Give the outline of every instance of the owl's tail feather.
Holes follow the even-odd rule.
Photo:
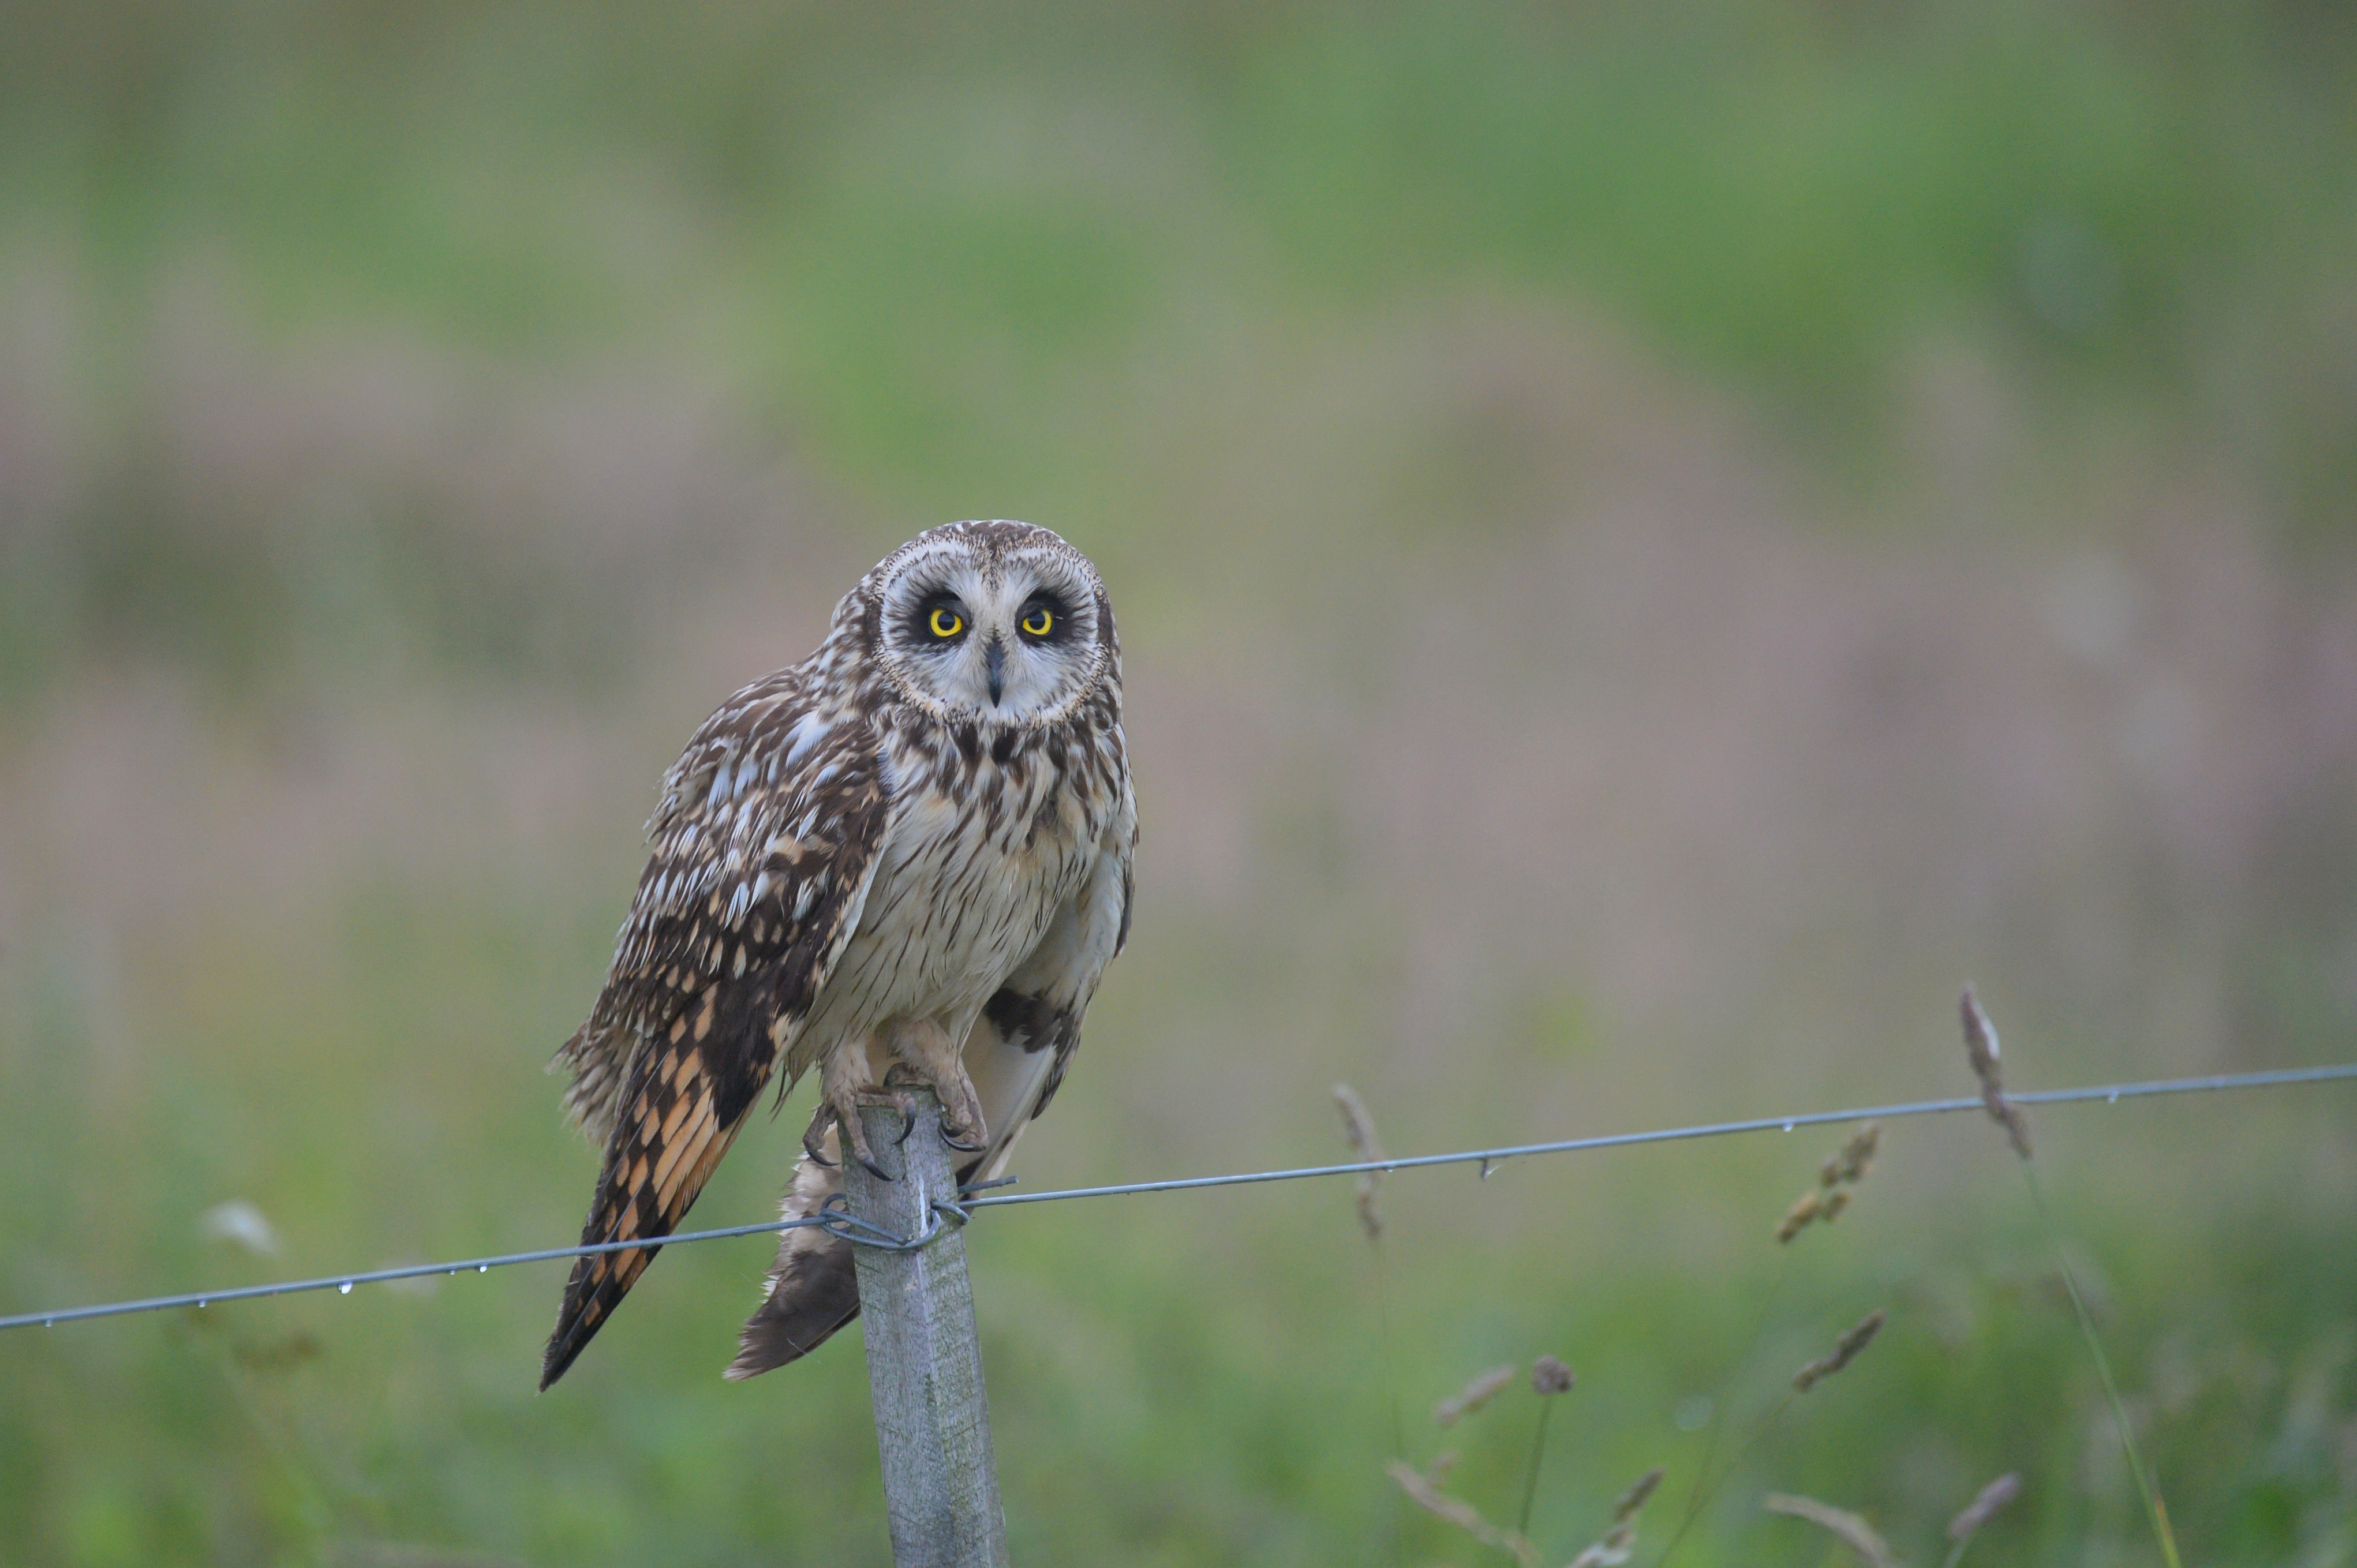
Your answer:
[[[816,1348],[858,1314],[858,1296],[852,1244],[813,1226],[782,1231],[775,1265],[768,1275],[763,1301],[742,1328],[739,1352],[723,1376],[738,1381],[797,1359]],[[780,1218],[791,1219],[813,1217],[842,1188],[840,1165],[826,1166],[806,1157],[799,1164],[782,1201]],[[837,1133],[830,1127],[823,1144],[828,1158],[840,1160]]]

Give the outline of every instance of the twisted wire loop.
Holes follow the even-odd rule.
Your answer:
[[[963,1225],[982,1208],[1071,1199],[1199,1189],[1315,1177],[1478,1164],[1485,1176],[1509,1159],[1803,1127],[1981,1111],[1983,1101],[1966,1097],[1822,1112],[1429,1155],[1021,1194],[988,1194],[1017,1180],[1012,1176],[963,1186],[953,1198],[934,1200],[925,1231],[905,1239],[849,1213],[839,1193],[817,1214],[690,1232],[554,1248],[0,1316],[0,1330],[336,1288],[348,1294],[351,1286],[596,1254],[817,1227],[854,1244],[902,1252],[924,1247],[949,1224]],[[2013,1093],[2008,1099],[2022,1105],[2088,1103],[2357,1079],[2357,1061],[2321,1066]]]
[[[831,1195],[810,1222],[853,1244],[887,1251],[911,1251],[920,1250],[939,1236],[948,1221],[962,1226],[972,1218],[969,1210],[950,1199],[935,1199],[931,1205],[930,1221],[925,1230],[915,1237],[905,1238],[849,1211],[845,1196],[840,1192]]]

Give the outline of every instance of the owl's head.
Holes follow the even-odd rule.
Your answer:
[[[869,652],[902,697],[938,719],[1018,726],[1063,719],[1110,678],[1117,680],[1118,648],[1109,602],[1095,567],[1079,551],[1046,529],[1014,521],[954,522],[923,532],[880,563],[862,585]]]

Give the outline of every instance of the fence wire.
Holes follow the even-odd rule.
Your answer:
[[[1984,1111],[1984,1101],[1972,1096],[1817,1112],[1425,1155],[1029,1193],[962,1197],[963,1211],[1092,1197],[1127,1196],[1475,1164],[1485,1173],[1512,1159],[1832,1124]],[[0,1330],[177,1308],[205,1308],[213,1304],[333,1289],[347,1294],[357,1285],[465,1273],[614,1251],[680,1245],[810,1227],[827,1229],[860,1243],[907,1248],[921,1240],[856,1233],[845,1228],[848,1216],[832,1210],[808,1218],[780,1219],[630,1240],[566,1246],[70,1307],[0,1317]],[[2123,1101],[2357,1079],[2357,1062],[2303,1068],[2012,1093],[2009,1101],[2030,1106]]]

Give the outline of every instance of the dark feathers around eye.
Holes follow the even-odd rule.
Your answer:
[[[952,591],[942,590],[928,595],[919,602],[907,618],[904,630],[909,640],[919,648],[952,646],[962,641],[972,629],[972,618],[962,598]],[[932,618],[938,611],[955,618],[959,623],[959,631],[949,637],[939,636],[932,628]]]
[[[1039,593],[1026,602],[1017,618],[1018,631],[1027,642],[1055,644],[1067,640],[1071,631],[1072,620],[1071,608],[1062,598],[1052,593]],[[1050,618],[1049,630],[1043,634],[1031,633],[1025,623],[1031,621],[1044,609]]]

